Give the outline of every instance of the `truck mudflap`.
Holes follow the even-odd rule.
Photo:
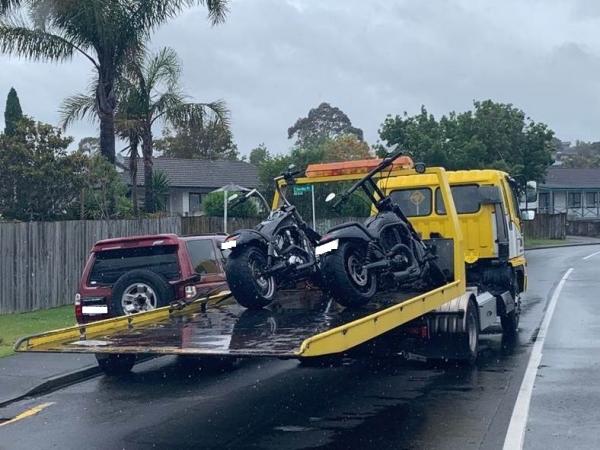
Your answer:
[[[459,280],[431,291],[423,293],[401,293],[395,292],[380,294],[367,307],[360,309],[346,309],[338,305],[318,290],[307,289],[281,292],[276,302],[267,309],[256,311],[245,310],[232,300],[228,291],[205,300],[195,302],[180,310],[167,307],[148,312],[81,325],[27,337],[19,340],[15,347],[17,352],[47,352],[113,354],[169,354],[192,355],[254,356],[289,358],[302,358],[341,353],[415,319],[462,295],[464,291]]]

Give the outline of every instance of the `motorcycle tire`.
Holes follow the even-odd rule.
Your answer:
[[[326,257],[323,264],[323,274],[326,288],[335,300],[337,302],[346,307],[358,307],[366,305],[373,297],[377,290],[377,276],[372,272],[366,271],[365,269],[359,270],[365,263],[366,253],[366,246],[344,241],[337,250]]]
[[[269,305],[274,299],[276,291],[276,284],[273,276],[260,276],[260,272],[266,268],[267,260],[266,252],[261,248],[257,246],[248,246],[231,254],[228,258],[225,269],[227,281],[231,292],[238,303],[245,308],[256,310],[261,309]]]

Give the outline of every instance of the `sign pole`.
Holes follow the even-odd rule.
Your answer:
[[[227,226],[228,206],[227,191],[226,189],[223,193],[224,197],[224,233],[227,233]]]
[[[316,230],[316,217],[315,198],[315,192],[314,185],[315,184],[311,185],[312,205],[312,213],[313,225],[313,229]]]

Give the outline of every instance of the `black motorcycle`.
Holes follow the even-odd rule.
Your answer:
[[[441,286],[447,279],[435,261],[436,257],[428,246],[420,237],[397,204],[378,187],[375,176],[389,168],[391,173],[393,162],[403,154],[399,152],[381,162],[381,163],[341,195],[333,205],[334,209],[360,188],[378,212],[363,224],[356,222],[345,223],[328,231],[316,249],[316,254],[321,256],[321,271],[326,287],[337,301],[345,306],[361,306],[367,303],[375,294],[379,288],[421,283],[431,288]],[[326,201],[331,202],[336,198],[336,194],[330,194]]]
[[[254,229],[246,229],[237,231],[228,237],[222,244],[222,249],[231,251],[226,264],[225,271],[230,290],[240,305],[250,309],[260,309],[271,303],[278,288],[285,285],[293,285],[299,281],[316,276],[318,271],[314,248],[322,237],[306,224],[295,207],[287,199],[279,183],[283,179],[286,185],[294,184],[294,177],[299,174],[291,168],[274,180],[282,205],[270,213],[267,219],[262,222]],[[233,199],[237,202],[244,201],[256,195],[268,209],[268,202],[254,189],[238,199]]]

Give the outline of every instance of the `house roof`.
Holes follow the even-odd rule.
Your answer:
[[[548,170],[545,181],[541,186],[545,188],[572,188],[593,188],[600,189],[600,168],[566,168],[558,166],[560,167],[550,167]]]
[[[254,188],[259,184],[257,167],[249,163],[242,161],[220,160],[179,159],[173,158],[154,158],[154,169],[162,171],[168,176],[170,187],[183,187],[216,189],[230,183],[234,183],[246,187]],[[139,159],[138,163],[137,186],[144,186],[143,160]],[[127,172],[124,176],[128,184],[131,184]],[[129,162],[128,158],[124,163],[128,167]]]

